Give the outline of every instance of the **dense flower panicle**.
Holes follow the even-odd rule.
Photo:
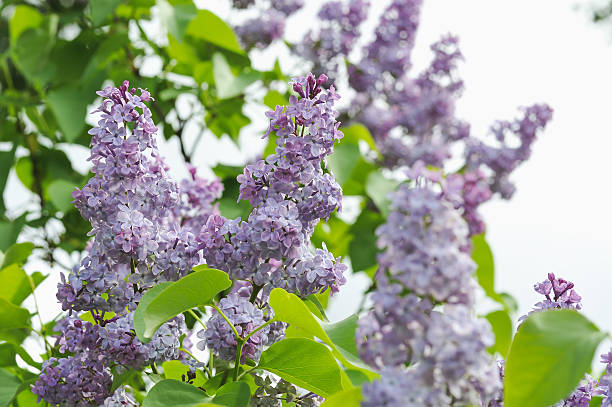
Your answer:
[[[209,265],[228,272],[231,278],[248,280],[257,286],[266,286],[266,293],[273,287],[281,287],[303,296],[329,289],[334,293],[345,280],[343,273],[346,268],[326,248],[316,249],[309,243],[316,224],[341,208],[342,192],[332,174],[325,170],[325,157],[333,152],[334,143],[344,136],[339,130],[333,103],[339,99],[332,85],[328,91],[321,86],[328,80],[324,74],[316,78],[311,74],[305,77],[294,79],[290,84],[298,96],[291,95],[289,107],[277,106],[275,110],[265,113],[271,121],[266,135],[274,132],[277,137],[276,153],[246,167],[237,178],[240,186],[240,199],[248,200],[254,208],[246,220],[230,220],[218,215],[210,216],[196,238]]]
[[[273,317],[272,311],[268,308],[265,312],[249,301],[249,295],[242,296],[237,293],[233,293],[220,300],[219,307],[223,313],[232,323],[240,337],[244,338]],[[207,329],[198,332],[198,337],[205,340],[198,343],[198,348],[203,349],[207,347],[224,360],[232,361],[236,358],[237,344],[235,334],[223,316],[215,311],[213,315],[207,322]],[[242,345],[242,364],[248,359],[258,360],[264,346],[270,345],[284,335],[284,324],[274,323],[261,329],[255,333]]]
[[[274,41],[282,37],[284,32],[286,15],[279,11],[271,9],[264,14],[255,18],[250,19],[235,28],[236,33],[244,47],[248,50],[255,48],[264,48]]]
[[[495,341],[487,321],[476,318],[472,309],[476,288],[472,275],[475,266],[465,249],[468,245],[468,227],[458,212],[445,197],[444,191],[436,192],[429,185],[442,182],[441,173],[423,168],[412,170],[409,175],[416,179],[416,188],[404,183],[393,193],[390,213],[385,224],[377,228],[378,246],[384,250],[379,256],[379,269],[376,276],[377,289],[372,296],[373,310],[359,320],[356,336],[357,347],[364,361],[384,371],[380,380],[364,386],[364,406],[424,406],[477,405],[494,397],[502,386],[498,370],[487,350]],[[403,383],[412,391],[392,394],[389,387],[395,383]],[[431,301],[445,304],[436,308]],[[411,366],[406,370],[401,369],[407,364]]]
[[[155,140],[156,127],[153,123],[150,111],[144,102],[151,100],[149,93],[141,89],[139,97],[126,81],[120,88],[108,87],[97,93],[104,98],[100,108],[101,118],[97,126],[88,132],[92,135],[90,160],[93,164],[92,171],[94,175],[82,189],[77,189],[73,194],[75,205],[92,226],[93,243],[87,255],[76,269],[58,286],[58,297],[64,310],[93,310],[123,312],[126,306],[133,310],[142,291],[156,282],[177,280],[201,261],[188,218],[186,227],[181,226],[183,214],[189,217],[194,215],[180,213],[182,198],[197,204],[198,220],[214,211],[210,201],[220,193],[218,186],[195,186],[186,185],[186,198],[181,197],[178,185],[167,174],[167,167],[159,154]],[[204,194],[198,202],[193,202],[197,194]]]
[[[197,176],[194,169],[190,167],[191,179],[183,181],[180,187],[167,175],[168,169],[158,151],[155,139],[156,128],[146,104],[151,98],[147,91],[141,89],[138,96],[126,81],[118,88],[108,87],[97,93],[105,99],[97,112],[102,114],[97,126],[88,132],[92,135],[90,159],[94,175],[85,186],[73,193],[75,205],[92,226],[92,241],[88,244],[86,257],[67,277],[62,275],[58,288],[57,298],[71,315],[63,319],[56,327],[60,333],[57,340],[60,352],[73,354],[50,362],[32,389],[49,403],[68,406],[103,405],[110,394],[111,368],[127,368],[140,369],[145,365],[179,359],[180,338],[185,327],[181,314],[162,325],[147,344],[141,343],[134,333],[133,312],[143,293],[158,282],[178,280],[203,260],[195,234],[212,217],[219,215],[213,201],[221,196],[222,186],[219,180],[208,182]],[[119,391],[106,401],[106,405],[130,405],[129,396]],[[76,311],[90,311],[95,323],[86,322],[72,315]],[[117,314],[108,320],[103,317],[108,310]],[[79,382],[73,375],[80,375],[85,382]]]
[[[379,266],[388,272],[392,278],[400,282],[408,289],[419,295],[428,296],[438,301],[456,303],[472,304],[475,283],[471,277],[476,267],[469,255],[462,250],[468,243],[468,227],[455,209],[430,188],[412,188],[406,184],[399,187],[392,200],[391,210],[386,223],[377,229],[378,247],[384,250],[379,256]]]
[[[392,0],[390,5],[385,10],[377,26],[374,41],[364,49],[364,56],[358,65],[351,65],[349,70],[351,86],[359,92],[376,92],[378,80],[391,79],[384,77],[383,73],[388,73],[394,78],[400,78],[411,65],[411,54],[419,22],[419,17],[422,0]]]
[[[318,13],[321,25],[316,31],[312,29],[307,32],[301,43],[297,44],[295,52],[306,60],[314,64],[313,72],[327,72],[336,78],[338,73],[338,65],[342,63],[341,58],[348,56],[360,35],[359,28],[362,22],[366,20],[370,3],[366,0],[350,0],[346,1],[330,1],[323,4]]]
[[[112,383],[112,377],[110,369],[104,366],[97,360],[91,358],[86,354],[83,353],[60,359],[53,357],[43,361],[41,372],[37,381],[32,388],[32,392],[38,396],[38,402],[43,399],[50,404],[56,405],[82,407],[103,405],[105,398],[109,396]]]
[[[455,116],[455,104],[463,89],[463,82],[455,77],[457,62],[463,57],[458,49],[458,38],[450,36],[446,36],[432,45],[434,57],[431,63],[421,74],[414,78],[407,73],[387,83],[381,82],[372,85],[373,90],[357,94],[355,101],[356,110],[355,119],[366,125],[373,135],[384,158],[383,164],[388,167],[409,166],[420,160],[427,164],[442,167],[451,156],[453,145],[465,141],[470,135],[469,125]],[[349,71],[354,73],[356,68],[349,66]],[[380,78],[390,77],[381,74]]]
[[[371,297],[373,303],[372,310],[366,315],[360,318],[356,334],[356,341],[360,355],[365,362],[377,368],[401,366],[418,361],[418,352],[423,349],[423,340],[426,324],[433,307],[429,300],[420,298],[412,294],[405,296],[400,295],[403,289],[399,284],[389,283],[388,279],[383,276],[377,276],[378,287]]]
[[[316,249],[314,253],[310,252],[305,253],[300,259],[295,260],[295,262],[282,267],[275,267],[271,274],[272,285],[298,294],[304,298],[311,294],[320,293],[330,288],[331,295],[339,291],[339,286],[343,285],[346,281],[344,274],[348,267],[340,262],[340,258],[334,258],[333,254],[328,251],[324,244],[323,249]]]

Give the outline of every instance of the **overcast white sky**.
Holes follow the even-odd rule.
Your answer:
[[[531,286],[551,272],[574,282],[583,299],[584,313],[604,329],[612,330],[612,297],[609,293],[612,286],[612,231],[610,167],[612,146],[611,102],[612,90],[612,25],[594,26],[585,10],[576,10],[576,0],[425,0],[414,58],[417,66],[429,60],[428,46],[442,34],[450,32],[459,35],[465,59],[461,72],[467,88],[458,106],[458,114],[471,123],[473,131],[483,134],[494,119],[513,117],[518,106],[547,101],[555,110],[554,120],[536,143],[531,160],[515,172],[513,178],[519,188],[511,202],[490,202],[483,209],[488,227],[488,238],[495,255],[498,290],[509,291],[519,300],[521,313],[525,313],[538,298]],[[253,155],[255,151],[248,147],[239,153],[228,142],[219,142],[211,136],[204,139],[197,153],[199,166],[203,168],[219,160],[236,163],[243,157]],[[364,284],[357,279],[342,291],[329,314],[333,320],[354,312],[354,291]],[[56,272],[40,289],[43,316],[51,318],[60,310],[55,300]],[[307,10],[288,23],[290,38],[298,38],[308,27],[309,18],[322,2],[309,0]],[[259,122],[244,130],[242,137],[252,148],[263,126]],[[176,142],[160,144],[171,165],[180,162]],[[273,62],[266,54],[253,56],[255,63],[263,67]],[[227,17],[227,8],[217,1],[214,7],[222,17]],[[375,13],[380,12],[386,1],[373,0]],[[81,168],[86,168],[85,154],[76,154]],[[19,187],[12,176],[8,190],[16,191]],[[199,1],[200,6],[210,6],[210,1]],[[30,268],[40,270],[43,264],[35,264]]]

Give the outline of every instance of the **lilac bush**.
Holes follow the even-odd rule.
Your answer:
[[[368,17],[370,2],[366,0],[325,1],[301,42],[287,44],[297,61],[307,61],[315,72],[289,81],[288,101],[265,113],[269,123],[265,136],[274,151],[246,165],[236,179],[237,199],[247,213],[234,219],[218,209],[224,186],[220,179],[204,179],[188,164],[189,179],[173,181],[156,142],[157,129],[149,106],[155,101],[146,89],[131,89],[128,82],[101,90],[97,126],[90,130],[92,177],[73,193],[75,207],[91,225],[90,240],[80,264],[61,279],[56,297],[67,315],[56,324],[55,346],[50,345],[31,392],[49,404],[71,406],[138,406],[166,391],[163,386],[175,386],[177,405],[184,395],[192,403],[222,402],[229,394],[243,401],[247,391],[251,406],[316,406],[328,399],[352,402],[358,389],[362,406],[504,406],[505,361],[493,355],[499,342],[488,321],[475,313],[480,289],[475,279],[476,239],[486,230],[479,206],[496,196],[509,200],[515,189],[510,173],[530,157],[535,139],[551,119],[553,110],[544,103],[522,108],[517,119],[493,123],[488,140],[473,135],[467,122],[457,116],[454,108],[465,85],[456,72],[463,58],[457,37],[447,34],[431,45],[432,61],[420,72],[413,72],[412,61],[422,0],[390,0],[369,42],[363,41],[362,26]],[[370,172],[398,182],[387,207],[361,174],[349,174],[362,190],[361,213],[375,217],[377,256],[368,310],[332,326],[325,323],[325,302],[346,283],[347,266],[338,257],[346,240],[368,238],[352,230],[348,239],[332,227],[350,224],[337,217],[342,208],[343,189],[332,172],[345,156],[328,166],[328,159],[343,138],[339,118],[346,124],[362,123],[367,129],[356,151]],[[255,14],[234,29],[244,50],[261,49],[282,38],[288,19],[305,5],[303,0],[232,0],[233,7]],[[534,289],[545,298],[519,322],[551,310],[581,310],[581,300],[572,283],[551,274]],[[607,370],[599,381],[588,375],[557,406],[586,407],[595,395],[602,396],[604,406],[610,406],[611,355],[601,356]],[[223,54],[235,75],[248,61],[237,42],[226,39],[207,43],[203,50]],[[149,314],[162,313],[153,303],[171,291],[170,286],[190,299],[189,307],[172,303],[173,313],[159,321]],[[228,114],[207,104],[221,94],[198,80],[197,98],[206,100],[207,122],[213,132],[216,114]],[[181,285],[208,272],[220,277],[201,286],[202,299]],[[211,72],[217,89],[220,85],[214,61],[197,66],[203,77]],[[505,297],[482,285],[488,295],[510,313]],[[256,72],[266,87],[283,74]],[[173,38],[168,49],[173,53],[191,40]],[[318,351],[317,360],[293,345],[299,343]],[[350,99],[339,112],[337,87]],[[189,13],[189,5],[179,4],[172,18]],[[231,104],[246,96],[242,93],[217,102]],[[170,25],[171,35],[194,36]],[[329,228],[328,246],[320,236]],[[195,347],[189,335],[198,332]],[[296,308],[308,315],[293,315]],[[332,219],[325,229],[317,226]]]

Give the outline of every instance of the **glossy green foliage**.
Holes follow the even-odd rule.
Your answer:
[[[269,371],[294,384],[324,397],[343,390],[343,372],[330,351],[325,345],[306,338],[287,338],[276,343],[262,353],[259,364],[259,368]]]
[[[134,328],[140,340],[147,343],[162,323],[192,308],[207,304],[220,292],[230,287],[231,283],[226,273],[215,269],[210,269],[205,266],[196,266],[193,272],[175,282],[156,286],[161,288],[149,290],[142,299],[137,309],[138,315],[134,315]]]
[[[520,326],[511,346],[506,363],[505,378],[505,407],[549,407],[565,397],[573,390],[590,367],[598,345],[606,337],[606,333],[602,332],[591,322],[575,310],[554,310],[534,313]]]

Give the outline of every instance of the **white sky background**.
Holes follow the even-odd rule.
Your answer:
[[[518,299],[522,315],[540,298],[532,289],[534,283],[546,278],[546,273],[551,272],[574,282],[583,300],[583,312],[603,329],[612,330],[612,297],[609,293],[612,286],[612,227],[610,178],[612,142],[611,104],[612,90],[612,24],[594,25],[587,10],[592,2],[585,2],[583,10],[576,10],[576,0],[425,0],[417,42],[413,58],[417,69],[430,60],[429,45],[445,33],[458,34],[465,61],[460,69],[467,88],[457,107],[458,115],[471,123],[473,132],[484,135],[491,121],[515,117],[516,107],[544,101],[555,109],[553,121],[535,144],[532,157],[512,175],[518,190],[509,203],[496,201],[485,204],[482,210],[486,220],[488,239],[496,256],[496,289],[510,292]],[[256,154],[265,121],[257,121],[242,131],[241,137],[246,146],[240,152],[226,140],[219,141],[209,134],[203,140],[195,156],[198,167],[203,169],[219,161],[236,164]],[[355,312],[358,299],[354,292],[363,288],[363,279],[353,279],[339,293],[328,314],[333,321]],[[287,22],[288,38],[295,41],[308,29],[321,1],[307,0],[308,7]],[[53,273],[37,291],[45,321],[56,315],[60,309],[55,299],[57,272]],[[175,139],[168,143],[160,141],[160,147],[179,178],[187,173],[180,168],[180,157]],[[9,182],[10,208],[17,208],[28,198],[12,174]],[[202,7],[212,7],[223,19],[229,16],[224,2],[202,0],[197,3]],[[252,59],[258,68],[268,68],[273,64],[272,53],[256,54]],[[77,168],[86,171],[86,150],[72,153]],[[387,1],[372,0],[374,15],[380,13]],[[29,265],[31,271],[38,270],[48,273],[43,263]],[[282,66],[296,66],[285,51]],[[249,116],[264,117],[262,109],[248,112]],[[377,18],[372,18],[367,25],[373,27]],[[281,45],[273,47],[273,52],[282,51]],[[196,137],[193,131],[187,137]]]

